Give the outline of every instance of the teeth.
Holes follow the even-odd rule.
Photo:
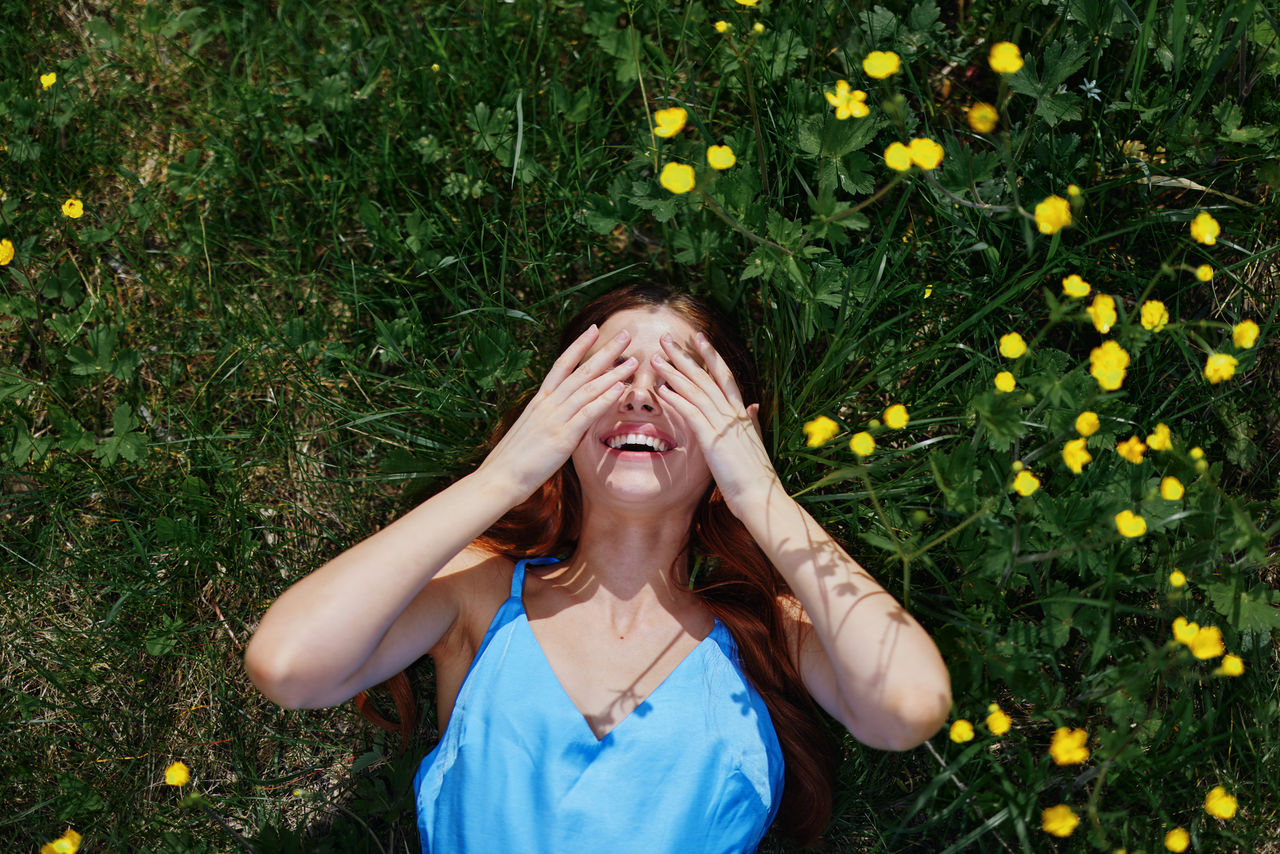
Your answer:
[[[606,444],[613,449],[618,449],[625,445],[641,445],[652,448],[660,453],[669,450],[667,443],[656,437],[634,433],[613,436],[606,440]]]

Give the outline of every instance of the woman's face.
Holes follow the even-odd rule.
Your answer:
[[[678,346],[694,354],[693,337],[698,330],[680,315],[665,308],[639,308],[617,312],[601,324],[598,340],[592,354],[624,329],[630,333],[630,342],[618,361],[634,356],[639,364],[617,404],[588,429],[572,456],[585,502],[658,510],[673,509],[692,510],[711,482],[711,474],[702,453],[683,418],[657,395],[657,385],[661,382],[650,359],[661,352],[661,337],[669,332]]]

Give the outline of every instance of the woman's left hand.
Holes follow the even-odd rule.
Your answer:
[[[731,511],[740,516],[737,507],[752,496],[766,494],[779,480],[763,443],[757,419],[758,403],[744,406],[740,391],[729,367],[703,334],[697,333],[693,342],[705,368],[688,353],[676,345],[671,335],[663,335],[661,343],[666,358],[655,354],[652,365],[664,381],[658,392],[663,402],[676,410],[688,425],[705,457],[714,479]]]

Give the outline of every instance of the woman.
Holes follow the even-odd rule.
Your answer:
[[[830,815],[832,757],[813,700],[867,746],[893,750],[913,748],[938,730],[950,710],[948,673],[929,635],[787,494],[770,462],[758,428],[759,398],[750,359],[726,322],[700,301],[661,286],[640,284],[607,294],[588,305],[565,329],[560,357],[478,468],[391,525],[340,555],[291,587],[266,613],[245,655],[249,676],[274,701],[295,709],[335,705],[395,674],[428,651],[434,658],[442,736],[415,779],[424,851],[753,852],[772,821],[803,842],[817,837]],[[703,569],[691,578],[691,555]]]

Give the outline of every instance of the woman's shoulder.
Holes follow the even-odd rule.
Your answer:
[[[461,644],[464,648],[474,648],[483,636],[494,614],[509,594],[515,561],[476,541],[455,556],[436,574],[431,583],[438,593],[448,597],[456,608],[457,618],[451,628],[441,639],[439,646],[450,647]]]

